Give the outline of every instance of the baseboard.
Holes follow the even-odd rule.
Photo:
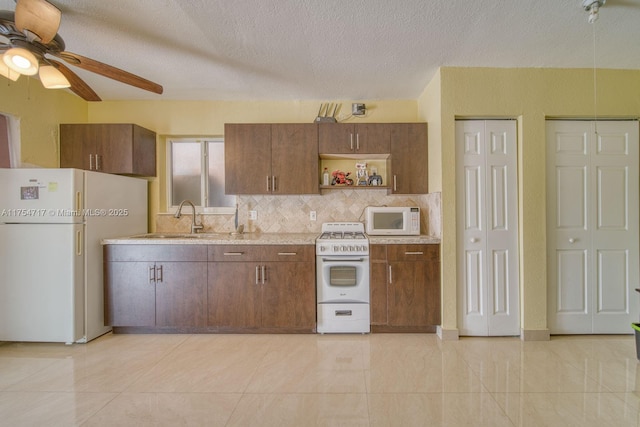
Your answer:
[[[528,330],[522,329],[520,337],[522,341],[550,341],[550,332],[548,329],[538,330]]]
[[[443,341],[455,341],[459,340],[459,333],[458,329],[444,329],[439,324],[436,328],[436,333],[439,338]]]

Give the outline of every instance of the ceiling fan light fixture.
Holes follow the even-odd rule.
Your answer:
[[[49,65],[45,65],[40,67],[39,72],[39,76],[42,83],[45,88],[50,89],[58,89],[67,88],[71,86],[69,82],[65,76],[57,69],[53,66]]]
[[[6,65],[2,59],[0,59],[0,75],[13,81],[16,81],[20,76],[20,74],[12,70],[7,66]],[[4,56],[5,55],[0,55],[0,58]]]
[[[30,52],[23,48],[10,48],[3,56],[3,62],[12,70],[20,74],[27,75],[35,75],[38,71],[38,59]]]

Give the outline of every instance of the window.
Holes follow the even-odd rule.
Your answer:
[[[225,195],[224,190],[225,185],[224,160],[224,140],[220,138],[198,140],[192,139],[174,139],[168,141],[168,181],[167,185],[169,206],[170,210],[175,210],[182,200],[190,200],[198,207],[198,211],[209,213],[234,213],[236,199],[235,195]]]
[[[3,168],[18,167],[20,163],[19,153],[20,149],[19,138],[19,120],[9,116],[0,114],[0,167]]]

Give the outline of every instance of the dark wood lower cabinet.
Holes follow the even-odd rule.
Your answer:
[[[440,303],[440,270],[439,245],[371,245],[371,313],[372,331],[419,331],[434,332],[436,327],[441,322]]]
[[[163,280],[156,282],[156,326],[187,326],[200,327],[206,325],[207,308],[206,303],[207,289],[206,285],[207,265],[203,262],[164,262],[159,264]]]
[[[206,309],[207,275],[206,248],[184,248],[172,245],[114,245],[105,247],[105,324],[116,327],[165,327],[169,326],[186,327],[200,327],[206,325]]]
[[[233,246],[211,246],[209,254],[208,285],[208,326],[226,329],[245,328],[263,331],[286,331],[311,332],[315,331],[316,318],[315,293],[315,246],[303,246],[235,245]]]
[[[105,267],[105,324],[112,326],[155,326],[155,284],[149,282],[149,268],[155,268],[155,263],[139,262],[106,262]]]
[[[291,328],[311,330],[315,330],[316,323],[315,260],[311,262],[273,262],[265,264],[265,283],[262,287],[262,328]]]
[[[115,332],[183,332],[194,333],[237,332],[314,332],[316,323],[315,286],[315,246],[241,245],[107,245],[104,250],[105,258],[105,324],[113,326]]]
[[[255,268],[256,264],[248,262],[210,262],[208,268],[208,326],[222,327],[253,328],[260,326],[260,298],[261,288],[257,282],[257,276]]]

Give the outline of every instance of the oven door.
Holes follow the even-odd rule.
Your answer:
[[[369,256],[317,256],[317,303],[337,303],[348,302],[369,303]]]

